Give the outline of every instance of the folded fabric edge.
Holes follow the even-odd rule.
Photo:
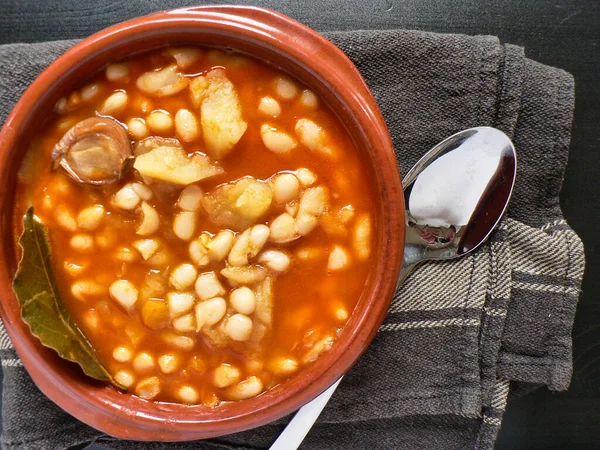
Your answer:
[[[512,297],[514,304],[509,310],[508,325],[503,336],[503,345],[498,360],[498,375],[513,381],[547,385],[550,390],[561,391],[569,387],[573,368],[572,355],[572,333],[577,303],[579,299],[585,263],[584,249],[582,241],[563,219],[537,230],[535,234],[516,222],[510,222],[511,243],[517,252],[532,255],[527,259],[521,259],[518,266],[514,267],[512,287],[515,291]],[[523,336],[534,336],[529,343],[522,343]],[[540,248],[546,249],[550,254],[542,255]],[[555,256],[564,254],[562,258]]]

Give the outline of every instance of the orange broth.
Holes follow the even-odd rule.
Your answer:
[[[285,273],[273,274],[272,325],[258,345],[250,347],[244,342],[230,340],[225,348],[216,347],[199,332],[178,332],[169,324],[157,329],[146,327],[140,313],[144,299],[138,299],[132,310],[125,309],[111,298],[108,288],[115,280],[126,279],[139,288],[150,270],[167,275],[176,264],[189,261],[188,242],[173,235],[172,226],[178,195],[185,186],[167,187],[160,183],[149,184],[155,195],[149,202],[158,212],[161,222],[157,235],[161,235],[170,256],[167,264],[151,267],[131,248],[140,220],[137,210],[127,211],[112,206],[110,198],[126,184],[139,181],[140,177],[132,169],[118,182],[100,187],[76,183],[61,171],[52,171],[51,156],[53,148],[74,123],[97,115],[107,97],[118,89],[128,93],[128,106],[110,116],[125,126],[131,118],[145,118],[154,110],[168,111],[172,118],[181,107],[201,115],[190,99],[188,88],[171,96],[153,97],[145,94],[136,87],[136,81],[141,74],[173,63],[173,57],[161,50],[123,61],[130,72],[125,79],[108,82],[104,70],[88,81],[100,88],[91,100],[83,101],[78,89],[62,100],[62,111],[55,113],[35,136],[28,156],[20,173],[15,214],[18,224],[28,206],[33,206],[37,216],[48,229],[53,251],[53,266],[61,295],[75,321],[98,354],[109,373],[128,372],[129,391],[140,394],[139,381],[155,377],[160,389],[153,395],[140,395],[152,400],[216,406],[222,401],[249,398],[227,394],[233,386],[219,387],[215,386],[215,369],[223,363],[237,369],[234,384],[254,376],[260,380],[262,392],[295,375],[330,347],[358,302],[372,265],[373,230],[367,237],[367,257],[356,255],[357,217],[374,225],[375,211],[374,187],[365,161],[332,111],[320,100],[309,108],[300,100],[304,88],[297,81],[285,78],[299,89],[294,98],[287,100],[279,96],[273,80],[284,75],[274,68],[252,58],[206,49],[202,57],[182,71],[189,79],[221,66],[237,91],[247,129],[230,153],[218,162],[224,173],[195,183],[206,193],[220,185],[248,175],[265,181],[281,172],[293,173],[300,168],[307,168],[317,177],[314,186],[323,186],[328,192],[327,214],[319,217],[319,224],[312,232],[286,244],[266,243],[264,247],[283,251],[291,261]],[[296,122],[301,118],[308,118],[322,127],[336,156],[332,157],[309,149],[300,142],[288,153],[275,153],[266,148],[261,137],[261,124],[271,124],[293,136]],[[68,229],[58,216],[63,213],[75,217],[83,209],[92,205],[103,205],[105,214],[99,227],[92,231]],[[267,95],[278,100],[282,113],[275,119],[257,111],[260,99]],[[103,291],[76,299],[71,290],[77,280],[92,281]],[[344,249],[349,259],[342,269],[328,270],[330,254],[335,244]],[[199,209],[194,237],[205,231],[216,234],[222,228],[212,223],[205,212]],[[218,273],[226,263],[214,261],[197,269],[199,273],[215,271],[228,295],[234,287]],[[93,248],[82,251],[72,248],[71,237],[82,233],[93,238]],[[256,222],[269,225],[285,208],[273,203],[266,214]],[[187,153],[206,152],[201,135],[196,141],[181,144]],[[135,262],[116,261],[115,250],[127,247],[135,256]],[[133,362],[141,352],[147,353],[152,361],[148,367],[137,370]],[[171,355],[174,369],[164,373],[157,361],[163,355]],[[185,336],[190,338],[182,348],[173,345],[165,336]],[[349,219],[340,220],[339,210],[348,204],[355,210]],[[125,347],[132,354],[117,361],[113,355],[117,347]],[[176,131],[157,133],[150,130],[149,135],[177,138]],[[287,370],[273,369],[275,361],[288,360]],[[328,337],[327,346],[318,343]],[[322,345],[309,356],[315,345]]]

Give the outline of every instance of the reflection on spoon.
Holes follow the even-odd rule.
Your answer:
[[[489,145],[492,133],[488,130],[474,134],[463,142],[458,148],[437,158],[419,174],[410,193],[409,200],[409,210],[413,219],[419,224],[441,227],[453,225],[467,225],[482,195],[497,169],[500,161],[501,152]]]

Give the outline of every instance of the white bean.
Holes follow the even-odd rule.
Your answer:
[[[210,260],[208,254],[208,250],[205,243],[203,239],[204,234],[199,237],[199,238],[192,241],[189,245],[188,250],[190,258],[197,266],[205,266],[209,264]]]
[[[256,299],[254,294],[252,290],[245,286],[233,290],[230,295],[229,299],[233,309],[240,313],[248,315],[253,313],[255,309],[256,305]]]
[[[263,391],[263,384],[260,378],[256,376],[251,376],[234,386],[229,388],[225,393],[228,399],[233,400],[243,400],[248,399],[254,397],[259,394]]]
[[[304,247],[298,249],[295,254],[297,258],[303,261],[313,261],[321,258],[324,256],[324,252],[321,248],[315,247]]]
[[[174,288],[178,290],[184,290],[192,286],[196,279],[198,274],[196,269],[193,265],[188,263],[183,263],[185,264],[181,264],[172,270],[170,276],[169,281]]]
[[[105,287],[99,284],[94,281],[88,280],[80,280],[72,284],[71,289],[71,293],[76,300],[84,301],[91,297],[103,295],[107,289]]]
[[[80,93],[76,90],[69,94],[67,102],[67,105],[69,109],[76,109],[80,104],[82,100],[81,99]]]
[[[339,271],[348,268],[350,262],[350,258],[348,252],[341,246],[335,245],[330,253],[328,263],[328,271]]]
[[[173,230],[176,236],[181,239],[186,241],[191,239],[194,234],[196,226],[196,213],[189,211],[183,211],[178,213],[175,217],[173,221]]]
[[[198,332],[202,327],[214,325],[219,322],[225,315],[227,307],[225,300],[220,297],[215,297],[208,300],[197,303],[195,308],[196,318],[196,324]]]
[[[286,243],[295,240],[300,236],[296,229],[296,223],[294,217],[287,213],[283,213],[274,219],[269,226],[270,230],[269,238],[272,242],[279,243]]]
[[[247,341],[250,337],[252,333],[253,329],[253,323],[251,319],[247,316],[242,314],[237,313],[228,318],[225,324],[224,330],[227,335],[232,339],[236,341]]]
[[[144,260],[148,260],[157,253],[161,245],[159,241],[155,239],[141,239],[133,242],[132,246],[139,252]]]
[[[132,350],[126,347],[120,346],[116,347],[113,351],[113,359],[114,359],[118,362],[124,363],[130,361],[132,357]]]
[[[71,248],[80,252],[90,252],[94,247],[94,240],[91,235],[87,234],[77,234],[71,238],[70,243]]]
[[[126,388],[128,388],[132,387],[135,382],[135,379],[133,375],[130,371],[123,370],[116,372],[113,377],[116,382],[122,386]]]
[[[236,266],[243,266],[248,264],[249,260],[255,257],[260,251],[268,239],[270,232],[269,226],[262,225],[256,225],[247,229],[241,234],[237,238],[233,244],[228,259],[229,264]]]
[[[105,72],[107,80],[111,81],[115,81],[122,80],[128,77],[129,73],[129,69],[127,65],[122,63],[112,63],[107,66]]]
[[[286,133],[278,130],[266,124],[262,124],[260,130],[263,143],[268,150],[278,154],[284,154],[288,153],[297,146],[297,143],[293,137]]]
[[[260,224],[252,227],[250,233],[249,241],[251,249],[251,253],[249,254],[249,258],[254,257],[262,248],[266,242],[269,236],[270,232],[269,227],[265,225]]]
[[[211,298],[220,296],[226,293],[225,289],[224,289],[214,272],[201,273],[196,280],[195,285],[195,290],[198,296],[202,300],[207,300]]]
[[[343,323],[346,322],[349,316],[348,311],[342,306],[338,306],[335,311],[334,314],[336,320]]]
[[[77,231],[78,224],[76,219],[73,213],[70,208],[65,205],[58,205],[54,212],[54,216],[58,225],[65,230],[73,232]]]
[[[302,187],[308,187],[314,184],[317,180],[317,176],[310,169],[306,168],[301,168],[296,170],[295,174],[301,183]]]
[[[177,398],[183,403],[189,404],[193,404],[198,403],[199,399],[199,394],[196,389],[191,386],[187,385],[182,385],[177,391]]]
[[[296,134],[301,143],[311,151],[318,152],[328,156],[333,156],[333,152],[331,148],[327,146],[326,138],[326,134],[322,127],[321,127],[311,120],[305,118],[301,118],[296,122],[295,129]]]
[[[266,96],[261,98],[259,103],[258,110],[261,113],[268,116],[276,117],[281,114],[281,106],[277,100],[268,96]]]
[[[129,310],[134,306],[137,301],[138,297],[138,289],[132,283],[127,280],[118,280],[113,282],[109,288],[109,292],[112,298],[120,304],[124,309]]]
[[[344,224],[346,224],[351,221],[355,214],[355,208],[351,205],[346,205],[339,210],[337,216],[338,220],[339,220]]]
[[[178,135],[180,139],[184,142],[191,142],[197,139],[199,135],[199,127],[197,119],[195,115],[190,111],[186,109],[179,109],[175,116],[175,128]]]
[[[55,103],[54,110],[60,114],[65,114],[68,110],[68,102],[66,97],[62,97]]]
[[[153,196],[153,192],[151,188],[148,186],[144,184],[137,182],[139,183],[133,183],[132,182],[131,187],[138,196],[139,196],[141,200],[147,201],[151,200]]]
[[[273,181],[274,200],[278,204],[282,204],[287,203],[297,198],[300,190],[300,183],[298,179],[295,175],[287,173],[276,175]]]
[[[82,87],[81,90],[81,98],[84,102],[88,102],[92,100],[97,96],[100,91],[100,85],[97,83],[92,83],[94,84],[89,84]]]
[[[62,196],[68,196],[73,194],[73,185],[69,182],[67,178],[63,176],[57,176],[52,179],[50,184],[47,190],[51,195]]]
[[[167,374],[171,374],[177,371],[180,365],[180,358],[175,354],[162,354],[158,359],[158,365],[162,373]]]
[[[213,372],[213,384],[218,388],[223,389],[238,383],[240,381],[241,375],[240,370],[236,367],[226,363],[222,363],[222,364],[215,368]]]
[[[170,131],[173,127],[173,120],[170,115],[167,111],[157,110],[150,113],[146,119],[146,123],[151,130],[157,133],[166,133]]]
[[[281,377],[285,377],[289,376],[298,370],[299,366],[297,361],[293,358],[279,357],[271,361],[269,365],[270,370],[277,376]]]
[[[101,319],[98,313],[95,309],[90,309],[84,313],[83,318],[84,323],[89,329],[93,330],[97,330],[99,327]]]
[[[64,269],[70,276],[74,277],[80,275],[87,267],[87,266],[81,263],[75,263],[66,261],[62,264]]]
[[[193,349],[196,345],[196,341],[192,338],[187,336],[180,335],[174,332],[168,331],[161,334],[161,339],[165,342],[171,345],[180,349],[188,351]]]
[[[198,210],[201,204],[202,197],[203,193],[201,188],[197,185],[191,184],[184,188],[181,193],[178,200],[177,205],[180,209],[187,211],[194,211]]]
[[[148,265],[156,267],[164,267],[168,265],[171,257],[168,251],[164,249],[159,249],[156,253],[149,258],[146,262]]]
[[[321,186],[307,188],[301,196],[298,215],[308,214],[319,217],[325,210],[327,205],[327,191]]]
[[[282,273],[286,271],[290,264],[290,260],[289,256],[285,253],[281,251],[277,250],[266,250],[260,254],[257,260],[260,263],[266,265],[270,269],[276,272]]]
[[[112,202],[113,206],[126,210],[131,210],[135,209],[140,202],[140,198],[133,188],[132,184],[127,184],[120,189],[114,196]]]
[[[318,224],[318,220],[316,216],[304,213],[302,214],[299,213],[296,219],[295,225],[297,231],[301,236],[305,236],[311,232]]]
[[[318,98],[314,92],[310,90],[306,89],[301,92],[300,98],[300,102],[302,106],[310,110],[315,110],[318,106]]]
[[[148,128],[143,118],[131,118],[127,123],[127,127],[129,132],[134,139],[139,140],[146,138],[148,135]]]
[[[161,389],[160,384],[160,380],[156,377],[152,377],[141,380],[136,386],[135,391],[136,395],[143,399],[150,400],[154,398],[160,393]]]
[[[193,306],[196,300],[195,296],[189,292],[169,292],[166,296],[169,312],[171,318],[175,318],[187,313]]]
[[[130,248],[126,247],[121,247],[115,252],[114,257],[117,261],[124,262],[132,262],[139,258],[138,257]]]
[[[160,223],[158,213],[154,207],[144,201],[141,205],[142,222],[141,222],[136,231],[136,234],[143,236],[151,235],[156,232],[159,228]]]
[[[183,333],[196,331],[197,325],[196,327],[196,322],[194,314],[187,314],[177,318],[172,321],[173,328],[178,331]]]
[[[146,352],[142,352],[135,356],[133,361],[133,365],[134,369],[138,372],[143,372],[149,370],[155,366],[155,361],[154,357],[150,354]]]
[[[147,114],[151,112],[154,108],[154,106],[151,100],[147,98],[141,97],[139,97],[138,100],[137,107],[142,113]]]
[[[99,226],[101,222],[104,217],[105,211],[103,205],[94,205],[84,209],[78,214],[77,219],[77,223],[79,227],[85,230],[89,231],[93,231]]]
[[[229,253],[233,245],[234,237],[234,233],[229,230],[222,230],[213,237],[206,245],[209,258],[214,261],[222,261]]]
[[[110,95],[104,102],[100,108],[100,113],[104,115],[113,115],[120,112],[124,110],[128,102],[128,95],[123,91],[117,91]]]
[[[353,243],[354,251],[358,259],[362,261],[369,259],[371,249],[370,247],[371,223],[369,215],[365,213],[360,215],[356,220],[354,229],[353,230]]]
[[[275,80],[275,91],[278,97],[284,100],[290,100],[298,95],[298,88],[294,82],[288,78],[283,76],[278,76]]]

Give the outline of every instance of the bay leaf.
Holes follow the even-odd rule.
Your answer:
[[[52,252],[47,229],[34,214],[33,207],[27,210],[23,220],[24,229],[19,241],[23,253],[13,283],[13,288],[19,301],[22,319],[28,324],[33,335],[37,337],[43,345],[56,351],[62,358],[80,365],[86,375],[98,380],[110,382],[120,389],[124,389],[110,375],[100,361],[96,352],[75,323],[59,293],[51,264],[52,260]]]

